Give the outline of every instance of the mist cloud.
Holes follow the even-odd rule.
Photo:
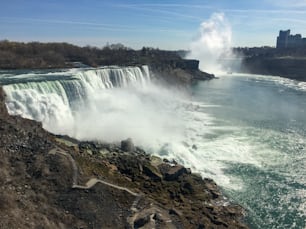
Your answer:
[[[187,57],[201,60],[200,61],[200,69],[207,72],[216,73],[223,72],[222,66],[219,63],[219,59],[221,55],[230,51],[232,39],[232,34],[230,25],[223,13],[214,13],[208,20],[201,23],[199,31],[197,36],[190,46],[191,54]]]

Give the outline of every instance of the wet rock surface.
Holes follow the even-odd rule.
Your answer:
[[[43,129],[40,123],[18,117],[12,117],[7,115],[3,99],[3,94],[0,87],[0,228],[168,228],[247,228],[242,222],[243,210],[240,206],[226,202],[216,184],[210,179],[203,179],[199,176],[191,173],[187,168],[147,154],[141,149],[133,145],[126,150],[120,143],[114,144],[91,142],[80,142],[65,136],[54,136]]]

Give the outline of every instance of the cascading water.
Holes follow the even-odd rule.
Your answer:
[[[90,70],[79,72],[76,77],[81,80],[81,82],[85,84],[90,90],[97,90],[109,88],[120,87],[125,87],[132,84],[139,84],[143,85],[150,80],[149,72],[147,66],[143,66],[142,69],[138,67],[113,68],[109,68]]]
[[[123,67],[125,68],[114,67],[94,69],[86,69],[61,73],[65,76],[64,80],[59,77],[51,78],[50,73],[24,74],[13,76],[8,75],[6,79],[2,79],[2,83],[14,81],[14,77],[16,82],[21,81],[21,83],[10,84],[3,86],[7,96],[7,104],[8,110],[11,115],[20,115],[26,118],[37,120],[42,122],[44,127],[50,131],[60,133],[74,135],[72,131],[75,124],[75,118],[79,108],[87,106],[92,98],[100,91],[108,88],[125,87],[132,86],[138,84],[143,86],[151,80],[147,65],[140,67]],[[23,82],[22,78],[27,78],[29,82]],[[36,79],[34,82],[30,79]]]

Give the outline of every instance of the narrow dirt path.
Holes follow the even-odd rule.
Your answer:
[[[111,187],[114,188],[127,192],[134,196],[142,196],[139,194],[134,192],[127,188],[116,185],[100,179],[94,178],[89,179],[86,183],[86,185],[79,185],[78,182],[78,168],[75,161],[71,155],[64,150],[60,148],[54,148],[49,151],[49,154],[53,155],[58,154],[65,156],[70,162],[72,166],[73,173],[72,184],[72,188],[85,189],[89,189],[96,185],[97,183],[101,183]]]
[[[85,185],[79,185],[78,182],[78,168],[76,163],[72,156],[64,150],[60,148],[55,148],[51,150],[50,149],[49,154],[54,155],[59,154],[65,156],[70,162],[72,166],[73,172],[73,181],[72,188],[77,189],[89,189],[96,185],[97,183],[101,183],[103,184],[119,190],[125,191],[132,195],[136,197],[135,200],[132,205],[131,209],[133,212],[137,212],[137,208],[136,207],[138,203],[142,196],[143,195],[134,192],[127,188],[110,183],[106,181],[100,179],[94,178],[89,179]]]
[[[124,191],[130,194],[135,197],[135,199],[132,204],[130,208],[131,212],[131,215],[127,217],[127,222],[130,226],[130,228],[134,228],[134,225],[137,220],[145,219],[149,216],[149,220],[146,224],[147,228],[156,228],[155,216],[158,215],[159,220],[162,220],[165,224],[164,223],[165,228],[171,229],[177,228],[173,224],[168,212],[158,207],[151,204],[149,208],[145,208],[141,210],[137,209],[137,205],[143,196],[142,194],[136,193],[129,189],[128,188],[116,185],[100,179],[94,178],[89,179],[85,185],[78,185],[78,168],[76,163],[72,156],[64,150],[60,148],[55,148],[51,150],[50,149],[49,154],[54,155],[58,154],[66,157],[70,162],[72,166],[73,172],[73,180],[72,189],[90,189],[98,183],[100,183],[113,188]]]

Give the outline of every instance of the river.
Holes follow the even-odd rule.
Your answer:
[[[207,106],[204,111],[213,118],[212,133],[203,137],[203,154],[208,154],[212,157],[206,157],[208,164],[210,159],[215,163],[224,164],[223,173],[229,180],[220,180],[220,184],[223,185],[225,193],[248,210],[247,221],[252,228],[292,228],[301,229],[305,228],[306,216],[306,83],[286,79],[278,77],[241,74],[232,75],[220,76],[219,79],[200,83],[194,87],[194,99],[207,105],[218,105],[216,106]]]

